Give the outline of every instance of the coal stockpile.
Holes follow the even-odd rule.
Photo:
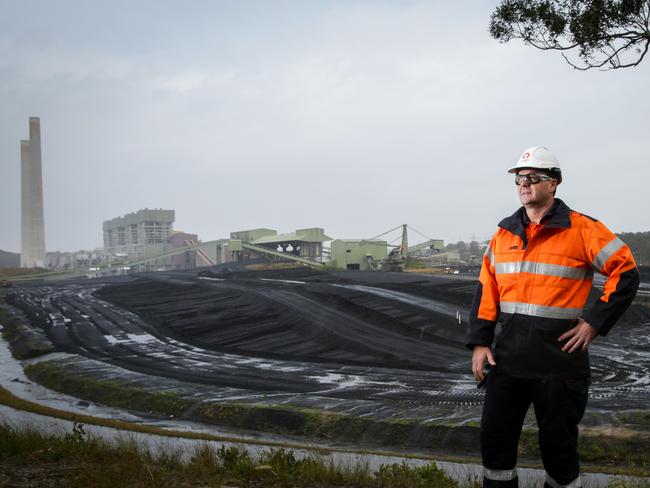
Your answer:
[[[393,283],[388,287],[324,273],[299,270],[283,271],[210,274],[205,273],[193,282],[165,279],[141,279],[127,284],[102,288],[97,296],[131,311],[167,335],[210,350],[288,360],[444,371],[454,369],[467,354],[463,346],[465,327],[457,317],[469,309],[475,284],[441,279],[434,281],[415,278],[404,284]],[[426,299],[428,307],[423,307],[416,296],[407,295],[403,290],[417,289]],[[436,303],[434,296],[441,298],[448,294],[454,301]]]
[[[461,422],[479,418],[483,392],[477,389],[470,370],[470,353],[463,345],[477,277],[368,272],[322,272],[302,269],[261,271],[156,272],[113,283],[92,280],[16,287],[11,302],[23,310],[33,325],[42,329],[56,350],[73,354],[75,359],[61,360],[51,368],[51,379],[68,369],[78,377],[96,377],[109,384],[117,379],[129,380],[139,388],[156,389],[203,402],[228,401],[307,407],[378,418],[451,419]],[[646,410],[650,395],[647,380],[650,375],[650,308],[635,304],[606,338],[599,338],[590,348],[594,380],[590,393],[590,411]]]

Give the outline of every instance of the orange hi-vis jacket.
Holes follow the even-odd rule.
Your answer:
[[[538,226],[531,224],[523,207],[501,222],[485,253],[477,290],[470,318],[470,325],[466,345],[471,349],[478,345],[491,346],[498,320],[501,326],[495,349],[497,367],[513,376],[546,378],[553,377],[583,377],[589,375],[588,353],[580,351],[571,354],[561,351],[562,344],[556,338],[577,324],[581,317],[605,336],[632,302],[639,284],[639,274],[630,249],[600,222],[570,209],[559,199],[555,199],[554,205]],[[607,277],[601,296],[587,311],[583,311],[591,290],[594,271]]]

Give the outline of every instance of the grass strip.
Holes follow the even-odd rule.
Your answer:
[[[453,456],[436,456],[418,455],[400,452],[366,449],[351,449],[316,446],[305,443],[272,441],[273,440],[264,441],[253,439],[244,439],[232,436],[224,436],[202,432],[181,431],[111,419],[70,412],[42,405],[17,397],[0,385],[0,404],[19,410],[83,424],[100,426],[132,432],[175,438],[182,438],[207,441],[226,442],[268,447],[295,449],[318,452],[325,455],[329,453],[346,453],[366,455],[392,456],[411,459],[419,459],[429,461],[442,460],[461,463],[475,463],[480,461],[476,458]]]
[[[294,452],[283,449],[268,449],[254,459],[245,448],[235,446],[215,448],[205,444],[199,445],[186,455],[179,449],[165,448],[153,454],[131,439],[119,439],[114,444],[86,433],[82,424],[75,423],[73,431],[62,436],[44,435],[32,428],[18,430],[0,424],[0,486],[27,486],[27,481],[36,480],[35,486],[59,486],[91,488],[123,486],[146,487],[240,486],[266,488],[348,487],[363,488],[422,488],[434,486],[440,488],[458,488],[458,484],[449,478],[433,463],[413,468],[404,463],[383,465],[375,472],[371,471],[367,463],[358,462],[348,466],[337,466],[332,461],[313,454],[297,458]],[[475,486],[472,479],[467,482]]]
[[[6,309],[0,307],[0,323],[2,327],[1,335],[8,343],[13,356],[17,359],[27,359],[43,355],[55,351],[55,349],[42,330],[31,326],[27,320],[22,321],[10,315]],[[3,297],[0,294],[0,301]]]
[[[36,414],[84,424],[100,426],[133,432],[168,437],[175,437],[209,441],[243,443],[254,445],[304,449],[309,449],[309,446],[297,443],[285,443],[270,441],[245,440],[240,438],[224,436],[207,433],[180,431],[139,424],[123,421],[70,412],[35,403],[16,396],[0,385],[0,404],[16,409]],[[318,449],[322,451],[338,451],[335,449]]]

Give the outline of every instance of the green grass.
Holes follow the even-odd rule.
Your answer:
[[[80,398],[117,407],[155,413],[165,416],[179,416],[194,403],[178,395],[167,392],[151,392],[137,385],[124,381],[99,379],[91,376],[71,374],[67,373],[65,368],[53,361],[45,361],[25,367],[25,373],[30,379],[57,391],[70,393]]]
[[[621,427],[632,428],[636,430],[650,431],[650,411],[630,411],[620,415],[617,420],[616,425]]]
[[[280,448],[263,451],[258,457],[253,457],[243,448],[222,446],[216,449],[206,444],[199,445],[185,457],[179,449],[166,449],[153,453],[129,439],[118,440],[114,445],[99,438],[87,435],[82,425],[77,423],[72,432],[62,436],[44,435],[33,429],[27,428],[19,431],[5,425],[0,425],[0,486],[61,486],[90,488],[101,487],[179,487],[202,486],[259,487],[291,487],[302,488],[313,487],[388,488],[393,487],[416,488],[425,487],[454,488],[459,486],[432,463],[421,467],[411,467],[405,464],[384,465],[373,473],[366,463],[361,462],[347,466],[336,466],[331,460],[315,455],[300,458],[292,451]],[[32,485],[17,485],[31,479],[37,482]]]
[[[627,472],[628,474],[647,475],[650,470],[650,459],[648,455],[650,447],[650,440],[646,432],[629,432],[625,435],[618,435],[614,433],[603,434],[596,429],[583,429],[579,439],[578,449],[581,461],[586,464],[597,465],[600,471],[607,472]],[[522,431],[519,446],[519,456],[539,459],[541,455],[538,446],[537,430],[527,430]]]
[[[25,323],[22,323],[17,319],[9,314],[4,308],[0,308],[0,322],[3,326],[2,333],[3,338],[8,342],[13,356],[18,359],[27,359],[49,353],[55,350],[53,346],[42,331],[34,328]]]
[[[0,486],[62,486],[74,488],[156,487],[187,487],[314,488],[478,488],[480,484],[469,476],[462,486],[450,479],[433,462],[413,468],[405,463],[386,464],[373,471],[365,461],[338,466],[329,458],[315,454],[299,456],[293,451],[282,448],[271,448],[254,457],[243,447],[221,445],[218,449],[203,442],[187,453],[177,448],[165,448],[152,452],[132,438],[122,437],[111,443],[87,434],[83,424],[75,423],[72,431],[63,435],[46,435],[33,428],[17,429],[0,424]],[[650,488],[648,480],[614,480],[606,488]]]
[[[625,480],[616,480],[607,484],[606,488],[650,488],[650,481],[644,480],[633,480],[629,481]]]

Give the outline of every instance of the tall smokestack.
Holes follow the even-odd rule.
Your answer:
[[[29,117],[29,141],[21,141],[21,267],[45,267],[45,247],[42,176],[41,149],[40,121],[38,117]]]

